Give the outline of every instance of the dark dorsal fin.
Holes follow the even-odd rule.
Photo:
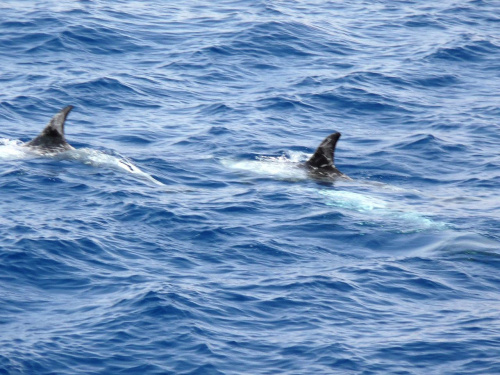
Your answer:
[[[322,168],[334,166],[334,157],[335,149],[337,142],[341,136],[341,134],[337,132],[326,137],[319,146],[316,150],[312,157],[308,160],[306,164],[311,167],[316,168]]]
[[[46,149],[50,151],[65,150],[72,149],[72,147],[66,142],[64,134],[64,125],[68,115],[73,108],[73,106],[69,105],[56,114],[42,132],[37,137],[26,144],[29,147],[36,147],[42,149]]]

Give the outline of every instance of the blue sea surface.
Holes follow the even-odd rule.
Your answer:
[[[401,1],[329,0],[115,1],[2,0],[0,6],[0,374],[500,374],[500,3],[486,0]],[[22,146],[39,133],[55,113],[67,105],[75,105],[65,125],[67,141],[77,149],[44,157]],[[336,166],[353,180],[317,181],[300,168],[326,136],[336,131],[343,133],[336,150]]]

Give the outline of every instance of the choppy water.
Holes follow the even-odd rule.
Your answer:
[[[3,1],[0,5],[0,374],[500,374],[500,199],[500,5],[494,1],[186,1],[49,1]],[[32,154],[21,145],[36,136],[55,113],[70,103],[75,106],[66,124],[67,139],[77,150],[50,157]],[[331,184],[312,181],[299,166],[332,131],[343,132],[336,153],[336,166],[352,179]]]

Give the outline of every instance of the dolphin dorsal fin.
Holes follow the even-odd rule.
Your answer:
[[[341,134],[337,132],[332,134],[331,134],[325,138],[316,150],[312,157],[306,162],[307,165],[314,168],[323,168],[327,167],[334,166],[334,157],[335,149],[337,142],[341,136]]]
[[[69,105],[63,109],[55,115],[53,117],[49,123],[40,135],[51,135],[53,136],[58,135],[64,137],[64,125],[67,117],[73,108],[73,106]]]
[[[26,144],[26,146],[33,147],[48,149],[71,149],[72,147],[66,142],[64,134],[64,125],[67,117],[70,112],[74,107],[70,105],[63,109],[54,116],[49,123],[44,129],[37,137]]]

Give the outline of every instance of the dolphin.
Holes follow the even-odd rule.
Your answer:
[[[65,140],[64,131],[64,127],[65,121],[68,115],[73,108],[73,106],[69,105],[56,114],[49,123],[39,135],[24,145],[25,146],[42,153],[50,153],[50,154],[62,152],[75,149]]]
[[[323,180],[327,179],[328,180],[339,178],[351,180],[348,176],[339,171],[335,166],[334,161],[334,157],[336,145],[342,133],[335,132],[326,137],[321,143],[312,156],[303,166],[307,169],[311,177]]]

